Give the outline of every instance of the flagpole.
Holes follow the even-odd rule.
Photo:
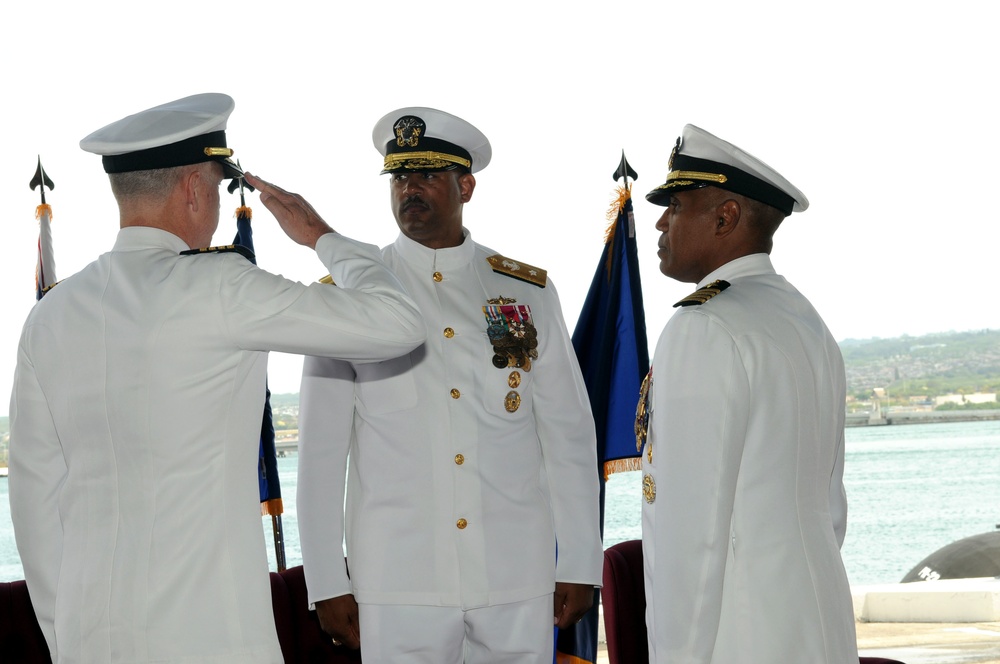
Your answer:
[[[628,180],[630,176],[634,182],[638,177],[636,172],[631,168],[626,159],[624,151],[623,149],[620,163],[617,169],[613,175],[613,178],[616,183],[620,179],[624,179],[623,183],[627,192],[630,192],[630,186]]]
[[[51,231],[52,208],[46,201],[45,189],[54,190],[54,183],[45,172],[39,155],[35,174],[29,184],[32,190],[39,188],[42,202],[37,207],[35,216],[39,223],[38,258],[36,269],[36,299],[40,300],[56,281],[55,262]]]
[[[265,398],[259,442],[259,479],[262,516],[267,514],[271,517],[276,565],[279,572],[287,568],[281,515],[283,510],[276,464],[275,438],[270,400],[270,392],[265,382]],[[246,206],[245,193],[255,189],[241,177],[233,179],[227,190],[232,193],[239,188],[240,204],[236,212],[238,229],[233,244],[240,244],[253,251],[251,219],[251,209]],[[237,166],[242,173],[241,165],[237,161]]]
[[[636,180],[638,176],[628,163],[623,150],[620,163],[613,175],[614,181],[623,180],[623,186],[616,189],[617,197],[608,213],[609,224],[604,239],[604,246],[592,283],[572,337],[573,344],[587,388],[596,427],[597,467],[600,483],[599,512],[602,539],[604,528],[605,485],[609,469],[621,471],[634,469],[638,462],[636,454],[628,454],[634,442],[635,405],[642,379],[648,369],[644,316],[639,278],[629,179]],[[557,635],[556,664],[595,664],[597,656],[599,622],[600,592],[596,588],[593,606],[578,623]]]

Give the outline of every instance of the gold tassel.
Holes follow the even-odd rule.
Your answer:
[[[252,209],[248,206],[241,206],[236,209],[234,217],[238,217],[244,215],[248,219],[252,219]]]
[[[271,499],[261,502],[261,510],[262,516],[277,516],[283,514],[283,503],[281,498],[274,498],[276,499]]]
[[[36,209],[36,219],[40,219],[43,212],[47,212],[50,219],[52,218],[52,207],[48,204],[39,204]]]
[[[615,233],[617,218],[630,196],[630,190],[624,186],[619,186],[616,190],[616,197],[612,202],[606,215],[609,223],[604,236],[604,243],[607,245],[613,241]],[[606,263],[606,270],[608,281],[611,277],[611,265],[613,257],[609,251]]]
[[[604,467],[604,480],[607,481],[610,475],[619,472],[623,472],[641,470],[642,466],[641,457],[629,457],[631,458],[618,459],[605,462]]]

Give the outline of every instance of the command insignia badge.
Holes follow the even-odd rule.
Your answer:
[[[651,504],[655,501],[656,493],[656,487],[654,478],[648,473],[643,476],[643,486],[642,490],[645,501],[649,504]]]

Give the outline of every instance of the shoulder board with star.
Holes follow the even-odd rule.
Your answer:
[[[493,271],[544,288],[547,282],[547,274],[545,270],[510,259],[499,254],[495,254],[486,258]]]
[[[730,287],[730,283],[724,280],[717,280],[696,291],[673,305],[675,307],[683,307],[701,305],[718,295],[723,291]]]
[[[225,253],[236,252],[252,262],[256,259],[254,253],[244,246],[240,245],[223,245],[196,249],[191,249],[180,252],[180,255],[195,255]]]

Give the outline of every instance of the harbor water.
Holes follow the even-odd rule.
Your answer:
[[[847,536],[842,551],[851,585],[898,582],[909,570],[929,554],[957,539],[993,530],[1000,521],[1000,421],[858,427],[847,429],[845,480],[849,505]],[[606,495],[605,546],[641,537],[641,477],[638,471],[613,475],[608,481]],[[282,518],[287,566],[301,565],[296,516],[296,456],[278,459],[285,513]],[[24,578],[10,521],[6,479],[0,479],[0,582]],[[262,519],[262,534],[267,546],[271,569],[276,569],[270,516]]]

